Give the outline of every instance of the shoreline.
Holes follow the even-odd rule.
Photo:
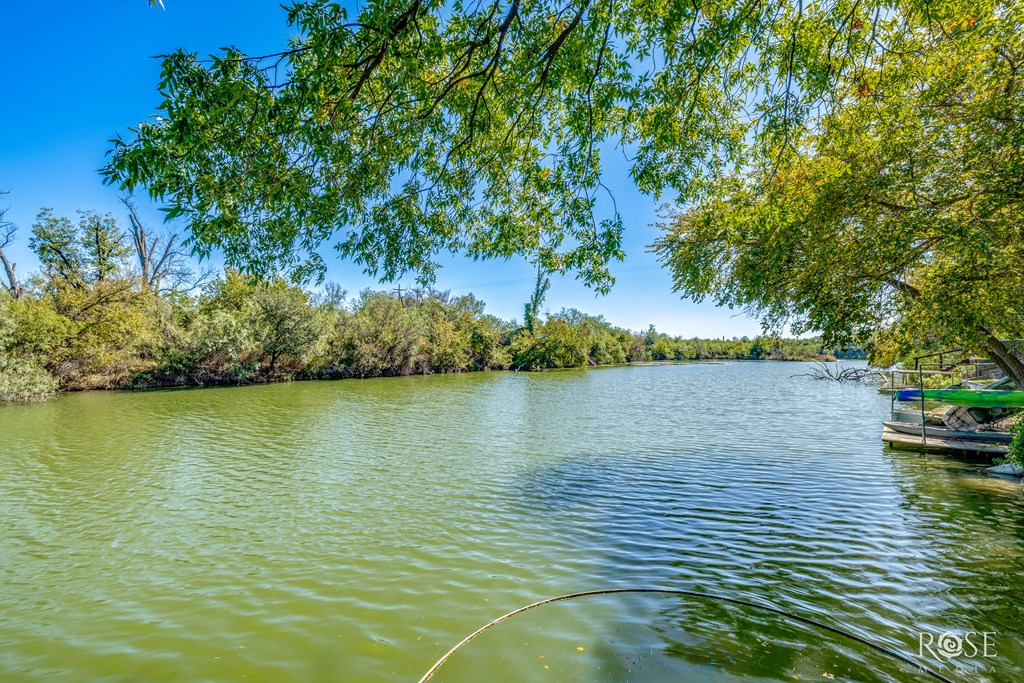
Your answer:
[[[330,373],[326,376],[311,376],[301,373],[290,376],[269,377],[256,379],[251,378],[241,381],[215,380],[207,382],[170,382],[136,385],[85,386],[62,389],[49,396],[21,401],[0,402],[0,407],[11,405],[21,405],[46,402],[68,394],[77,394],[99,392],[124,392],[128,393],[171,390],[225,388],[267,385],[297,382],[307,382],[359,380],[496,373],[542,373],[635,367],[650,367],[684,365],[723,365],[729,363],[799,363],[822,362],[819,358],[722,358],[718,359],[637,361],[618,364],[604,364],[573,367],[524,369],[506,368],[489,368],[443,372],[405,373],[365,375]]]

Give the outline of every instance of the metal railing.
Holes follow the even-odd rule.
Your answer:
[[[890,386],[892,387],[890,410],[890,416],[895,415],[895,407],[897,395],[895,380],[895,373],[904,373],[904,379],[907,374],[917,374],[918,380],[918,387],[920,391],[920,400],[919,404],[921,425],[921,431],[922,445],[927,447],[927,425],[925,405],[924,386],[924,376],[926,372],[923,368],[917,368],[916,372],[908,370],[891,370]],[[952,375],[952,372],[938,371],[931,371],[944,375]]]
[[[924,365],[937,365],[933,363],[922,363],[925,359],[938,358],[938,365],[940,369],[949,370],[961,365],[983,364],[992,363],[990,359],[972,355],[964,356],[964,351],[962,345],[944,350],[921,355],[914,358],[914,369]],[[1015,339],[1000,340],[1014,354],[1020,355],[1024,340]],[[945,362],[948,357],[955,358],[950,362]]]
[[[938,357],[938,364],[940,367],[944,366],[944,358],[954,354],[960,354],[959,358],[962,358],[963,350],[963,346],[953,348],[918,356],[914,358],[914,366],[916,370],[921,365],[921,361],[930,358]]]

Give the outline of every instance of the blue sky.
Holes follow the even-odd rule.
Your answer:
[[[0,55],[6,65],[0,121],[0,190],[11,190],[3,205],[10,207],[7,217],[21,227],[18,240],[8,252],[24,274],[37,266],[27,244],[29,229],[40,207],[52,207],[57,214],[72,215],[77,208],[122,214],[115,189],[103,185],[99,173],[111,138],[156,111],[159,61],[150,57],[182,47],[206,54],[231,44],[251,54],[280,51],[290,33],[278,1],[220,2],[213,0],[165,0],[166,10],[149,8],[144,0],[55,0],[50,2],[4,3],[0,18],[5,30]],[[620,155],[609,154],[608,181],[624,219],[626,260],[612,269],[618,280],[611,294],[599,297],[569,277],[555,277],[545,305],[551,312],[569,306],[604,316],[613,323],[636,330],[651,323],[671,334],[712,337],[754,335],[760,331],[758,323],[730,310],[684,300],[671,292],[670,279],[645,249],[656,237],[657,201],[634,190]],[[472,292],[488,303],[488,311],[505,318],[522,317],[522,306],[532,288],[532,269],[523,261],[474,261],[445,257],[436,287],[459,293]],[[353,291],[378,284],[353,264],[328,257],[328,278]],[[143,214],[155,225],[163,220],[156,207],[142,202]]]

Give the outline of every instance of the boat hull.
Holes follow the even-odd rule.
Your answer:
[[[990,443],[1008,444],[1013,436],[1009,432],[987,431],[969,432],[931,425],[926,425],[925,430],[925,435],[930,438],[969,440]],[[896,432],[918,436],[921,436],[921,424],[895,421],[885,421],[882,425]]]
[[[1007,455],[1008,444],[986,441],[932,437],[917,435],[899,432],[887,427],[883,427],[882,440],[892,445],[918,449],[985,454],[995,456]]]

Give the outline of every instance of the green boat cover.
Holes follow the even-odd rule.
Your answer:
[[[1024,407],[1024,391],[973,390],[963,389],[951,389],[929,390],[925,389],[923,393],[923,398],[928,401],[933,401],[955,406],[1002,408]],[[920,402],[923,392],[919,389],[906,389],[896,391],[896,400],[903,402]]]

